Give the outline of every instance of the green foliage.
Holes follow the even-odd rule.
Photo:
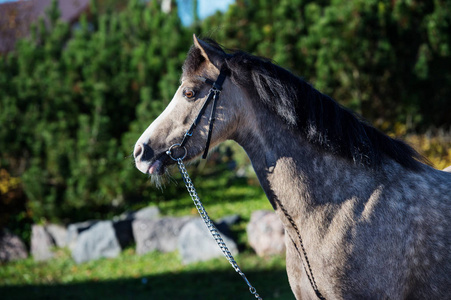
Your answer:
[[[27,243],[29,242],[30,238],[31,225],[29,213],[26,208],[26,198],[23,192],[21,179],[18,177],[12,177],[6,169],[0,168],[0,230],[3,230],[4,227],[8,227],[18,235]]]
[[[412,129],[423,129],[432,126],[450,126],[451,94],[451,14],[451,1],[411,1],[367,0],[345,1],[341,0],[325,1],[294,0],[290,1],[238,0],[226,13],[207,19],[202,26],[204,36],[211,36],[230,47],[244,49],[249,52],[268,57],[314,84],[316,88],[331,96],[343,104],[361,113],[364,117],[380,126],[386,122],[390,124],[389,129],[393,129],[395,124],[400,122],[406,124]]]
[[[124,199],[139,199],[149,183],[139,178],[133,166],[130,156],[134,143],[149,122],[157,116],[168,102],[176,89],[184,56],[190,44],[190,37],[182,27],[175,11],[168,15],[161,12],[156,1],[146,5],[141,1],[132,1],[122,12],[91,16],[96,20],[89,20],[83,15],[78,28],[71,30],[68,24],[58,21],[59,15],[55,0],[49,11],[50,26],[46,28],[42,20],[34,27],[32,39],[19,41],[15,52],[0,58],[0,92],[1,104],[0,117],[1,165],[10,170],[14,176],[21,176],[26,194],[29,200],[28,206],[35,221],[50,219],[73,221],[88,218],[99,218],[123,209],[127,205]]]
[[[405,139],[408,143],[412,145],[422,154],[429,159],[433,166],[440,170],[444,169],[449,166],[451,166],[451,131],[447,132],[443,130],[435,130],[437,132],[429,131],[424,134],[408,135]]]

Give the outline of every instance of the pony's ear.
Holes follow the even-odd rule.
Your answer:
[[[205,59],[213,64],[216,68],[220,69],[220,68],[223,63],[225,56],[226,58],[226,53],[223,51],[214,47],[207,43],[197,38],[195,34],[193,34],[193,38],[195,47],[199,49],[201,53],[201,54]]]

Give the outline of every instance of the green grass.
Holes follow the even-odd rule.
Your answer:
[[[0,294],[4,299],[168,299],[252,299],[243,280],[230,266],[224,258],[183,266],[176,252],[164,254],[155,252],[140,256],[134,254],[134,249],[127,249],[116,259],[102,259],[78,265],[73,262],[67,252],[59,250],[57,258],[47,262],[37,263],[30,259],[5,265],[0,268]],[[266,258],[259,258],[248,252],[236,256],[238,263],[261,295],[269,299],[293,299],[288,285],[284,267],[284,258],[277,256]]]
[[[255,299],[249,292],[244,281],[223,257],[205,262],[183,265],[177,252],[169,253],[152,252],[142,256],[136,255],[133,246],[122,252],[119,257],[112,259],[102,259],[78,265],[72,260],[68,250],[56,250],[56,258],[46,262],[34,262],[32,258],[0,265],[0,299],[180,299]],[[277,256],[266,258],[259,258],[254,254],[246,243],[247,239],[245,228],[252,212],[259,209],[273,209],[255,179],[238,178],[220,168],[215,168],[213,173],[204,172],[192,178],[204,206],[213,220],[232,214],[238,214],[243,218],[240,223],[232,227],[233,234],[237,239],[242,252],[234,258],[264,299],[294,299],[288,284],[284,257]],[[183,190],[177,198],[161,202],[157,204],[164,215],[178,216],[191,215],[196,216],[197,212],[187,192]],[[173,169],[174,179],[179,185],[183,184],[179,175]]]

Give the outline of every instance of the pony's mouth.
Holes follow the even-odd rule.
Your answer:
[[[162,163],[160,160],[156,160],[151,164],[150,165],[147,171],[148,174],[153,175],[161,175],[163,172],[164,174],[164,168]]]
[[[167,155],[167,154],[163,152],[152,159],[148,160],[144,160],[136,159],[135,162],[136,167],[143,173],[145,174],[152,175],[162,175],[164,174],[166,170],[166,166],[170,163],[170,159]]]
[[[168,155],[164,152],[155,157],[155,159],[150,161],[148,168],[146,173],[150,175],[162,175],[165,173],[166,167],[170,162],[170,157],[169,159]]]
[[[172,155],[168,155],[167,151],[160,152],[160,153],[154,156],[152,151],[148,151],[149,154],[143,153],[139,151],[135,158],[135,165],[138,170],[145,174],[150,175],[164,175],[168,166],[175,164],[174,157],[186,157],[186,152],[185,148],[176,148],[172,150]],[[148,157],[152,155],[154,157]]]

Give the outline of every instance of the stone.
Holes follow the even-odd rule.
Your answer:
[[[24,259],[28,257],[28,253],[25,245],[23,241],[17,236],[5,229],[0,230],[0,262],[6,262]]]
[[[215,222],[214,222],[216,227],[221,233],[223,235],[229,238],[233,239],[232,237],[232,233],[230,229],[230,227],[240,222],[242,220],[241,219],[240,215],[236,214],[232,215],[226,216],[222,218]]]
[[[75,245],[77,241],[79,234],[86,230],[90,228],[98,222],[100,222],[97,220],[90,220],[88,221],[75,223],[68,225],[67,229],[66,244],[71,250]]]
[[[122,249],[132,244],[134,241],[132,226],[132,220],[120,220],[122,221],[117,221],[113,222],[113,229],[114,227],[116,237]]]
[[[159,218],[160,212],[157,206],[150,206],[139,210],[132,214],[133,218],[133,219],[152,220]]]
[[[51,259],[54,255],[51,249],[54,247],[54,243],[51,237],[47,231],[46,231],[44,226],[35,224],[32,225],[31,242],[31,253],[35,261],[45,261]]]
[[[158,219],[160,215],[160,211],[158,207],[156,206],[148,206],[137,211],[129,212],[124,213],[119,216],[112,218],[116,221],[117,220],[133,220],[137,219],[152,220]]]
[[[178,241],[178,245],[177,247],[183,263],[187,264],[200,261],[204,261],[219,257],[223,257],[224,255],[220,249],[201,218],[197,218],[190,221],[182,228]],[[238,254],[238,248],[236,243],[230,238],[224,235],[220,232],[224,241],[232,255]]]
[[[253,250],[261,257],[277,254],[281,255],[285,253],[286,249],[285,242],[285,232],[282,223],[276,214],[271,211],[260,210],[252,213],[247,229],[248,241]]]
[[[49,224],[45,226],[45,229],[52,239],[55,245],[60,248],[66,247],[67,243],[67,229],[63,226],[55,224]]]
[[[113,222],[111,221],[99,221],[88,229],[80,233],[72,250],[72,256],[77,264],[105,257],[108,258],[113,258],[118,256],[121,252],[121,248],[115,232]]]
[[[242,220],[240,215],[236,214],[232,215],[229,215],[222,218],[217,221],[217,224],[221,224],[224,223],[229,227],[238,223]]]
[[[171,217],[165,217],[160,219],[154,220],[138,219],[133,221],[132,225],[134,238],[136,243],[136,253],[141,255],[156,250],[163,252],[171,252],[176,250],[178,238],[181,230],[186,223],[193,219],[190,217],[183,217],[179,218]]]

